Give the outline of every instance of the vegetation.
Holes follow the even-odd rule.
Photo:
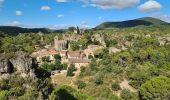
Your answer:
[[[94,57],[90,54],[88,58],[91,59],[91,63],[85,67],[81,67],[81,71],[79,76],[73,77],[66,77],[74,83],[72,89],[72,83],[70,86],[62,85],[52,85],[49,77],[50,75],[49,73],[54,70],[58,70],[67,69],[67,76],[74,76],[76,69],[74,64],[69,65],[65,64],[61,64],[61,56],[57,55],[54,56],[57,61],[49,62],[49,57],[44,57],[43,59],[44,63],[35,69],[37,79],[33,80],[28,77],[24,78],[20,76],[11,74],[12,76],[8,79],[4,79],[0,81],[0,100],[10,99],[25,100],[50,99],[49,100],[107,100],[164,100],[169,99],[170,81],[170,45],[167,39],[164,45],[160,45],[160,38],[165,37],[169,37],[170,30],[170,26],[166,23],[162,21],[150,18],[143,18],[139,19],[115,23],[105,23],[101,25],[94,29],[85,30],[83,36],[81,40],[69,42],[72,50],[86,49],[88,45],[102,45],[96,40],[92,41],[91,37],[97,33],[102,33],[103,36],[106,43],[106,48],[101,50],[94,51]],[[48,44],[53,43],[53,39],[56,34],[62,39],[62,34],[53,33],[49,34],[42,34],[42,35],[31,33],[20,34],[15,36],[11,36],[0,32],[0,53],[6,54],[5,58],[9,58],[14,57],[16,51],[24,51],[29,55],[36,50],[35,45],[39,45],[40,49]],[[114,53],[109,52],[110,47],[114,47],[122,51]],[[125,89],[121,88],[123,80],[127,80]],[[72,34],[75,28],[70,27],[68,33]],[[120,90],[120,96],[115,92]],[[43,41],[41,40],[43,37]]]
[[[58,87],[60,88],[55,88],[55,89],[52,93],[49,98],[51,99],[49,100],[57,100],[55,99],[60,100],[96,100],[94,98],[85,94],[81,92],[79,92],[72,88],[68,86],[62,85],[64,86]]]
[[[147,81],[143,84],[142,85],[140,88],[140,92],[141,98],[145,100],[148,99],[154,99],[161,100],[165,100],[169,98],[170,94],[169,89],[170,91],[170,78],[168,78],[164,76],[160,76],[158,77],[152,78],[151,80]]]
[[[137,93],[130,92],[129,90],[125,89],[124,88],[121,92],[121,98],[124,100],[138,100],[138,96]]]
[[[76,84],[78,88],[78,89],[82,89],[86,87],[86,83],[82,82],[84,81],[78,80],[76,83]]]
[[[142,18],[131,20],[119,22],[105,22],[101,24],[94,28],[96,29],[100,29],[113,28],[125,28],[138,26],[142,25],[146,26],[155,25],[161,25],[166,24],[164,25],[169,24],[161,20],[155,18],[149,17],[145,17],[143,18]]]
[[[75,65],[73,64],[72,64],[68,67],[67,72],[67,76],[74,76],[74,73],[72,72],[76,71]]]
[[[113,89],[111,90],[117,91],[121,89],[118,83],[112,83],[111,88]]]

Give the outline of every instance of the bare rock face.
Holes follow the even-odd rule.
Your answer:
[[[26,75],[24,76],[28,75],[34,77],[35,77],[34,68],[35,68],[34,64],[35,66],[33,59],[24,53],[22,52],[16,52],[14,57],[9,59],[5,58],[6,57],[2,55],[0,59],[0,74],[9,74],[14,73],[18,72],[16,73],[21,73],[21,75]]]

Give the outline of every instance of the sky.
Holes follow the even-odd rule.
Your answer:
[[[110,21],[121,21],[139,18],[144,17],[153,17],[161,19],[165,21],[170,22],[170,0],[0,0],[0,25],[7,26],[16,26],[32,28],[32,27],[36,28],[37,27],[44,27],[54,29],[63,29],[72,26],[78,26],[84,28],[91,28],[103,22]]]

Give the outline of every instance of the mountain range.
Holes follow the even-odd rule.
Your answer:
[[[101,29],[112,28],[125,28],[138,26],[142,25],[146,26],[157,25],[170,25],[168,22],[162,21],[162,20],[150,17],[145,17],[136,19],[132,20],[129,20],[117,22],[106,22],[102,23],[94,28],[93,29],[97,30]],[[47,34],[53,32],[63,32],[67,30],[53,30],[46,28],[25,28],[14,26],[0,26],[0,32],[2,32],[9,35],[18,35],[20,33],[36,33],[41,32]]]

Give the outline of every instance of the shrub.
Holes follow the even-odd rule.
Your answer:
[[[67,63],[64,63],[63,65],[63,69],[66,70],[67,70],[68,66]]]
[[[102,84],[103,83],[103,79],[101,74],[97,73],[94,77],[94,83],[98,85]]]
[[[123,89],[121,92],[121,98],[124,100],[138,100],[138,95],[135,93],[133,93],[126,89]]]
[[[7,100],[8,96],[8,91],[6,90],[2,90],[4,91],[0,91],[0,100]]]
[[[45,62],[49,62],[50,57],[48,56],[44,56],[46,57],[42,57],[42,61]]]
[[[82,82],[84,81],[78,80],[76,83],[76,84],[78,88],[78,89],[82,89],[86,87],[86,83]]]
[[[117,91],[121,89],[118,83],[112,83],[111,88],[113,89],[111,90]]]
[[[60,60],[61,60],[61,56],[58,54],[57,54],[53,56],[55,57],[53,58]]]
[[[67,72],[67,76],[74,76],[74,73],[72,72],[76,71],[75,65],[73,64],[71,64],[68,68]]]

